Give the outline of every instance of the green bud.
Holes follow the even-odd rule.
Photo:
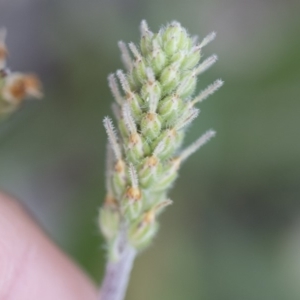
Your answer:
[[[130,76],[128,76],[128,82],[131,90],[134,91],[138,90],[141,86],[141,82],[133,75],[133,69],[130,73]]]
[[[175,89],[179,82],[180,77],[178,65],[177,64],[173,64],[163,70],[160,77],[160,82],[163,88],[163,95],[165,95],[172,92]]]
[[[135,187],[128,187],[126,191],[122,200],[122,211],[123,209],[125,215],[129,220],[136,219],[140,214],[142,210],[142,196],[141,191],[139,188]]]
[[[188,34],[186,30],[183,28],[181,28],[180,37],[179,41],[178,48],[184,50],[190,50],[191,46],[192,48],[192,43],[191,39]]]
[[[157,33],[159,34],[154,34],[152,40],[152,48],[151,50],[154,50],[152,49],[156,47],[158,46],[162,48],[163,44],[162,32]]]
[[[149,59],[149,63],[152,67],[153,71],[156,76],[160,74],[165,67],[167,62],[166,55],[162,49],[160,48],[155,48],[150,54]]]
[[[154,147],[152,148],[155,149],[160,143],[164,146],[160,148],[162,149],[157,153],[157,156],[161,159],[167,159],[174,154],[182,142],[183,134],[179,132],[174,129],[168,129],[161,133],[161,134],[153,143]]]
[[[120,132],[122,136],[122,137],[127,138],[129,137],[130,133],[125,123],[124,118],[120,118],[119,121],[118,127]]]
[[[142,86],[141,91],[141,96],[144,101],[144,106],[149,109],[149,108],[154,111],[156,110],[157,106],[158,103],[161,96],[161,88],[160,84],[156,81],[152,82],[148,81]]]
[[[153,189],[156,191],[161,191],[169,189],[175,181],[178,175],[177,171],[172,173],[163,174],[165,175],[158,181],[157,185],[153,186]]]
[[[131,93],[126,96],[126,100],[127,100],[131,109],[131,112],[133,117],[135,121],[139,121],[141,119],[142,115],[142,111],[141,106],[143,103],[140,97],[135,93]]]
[[[152,217],[148,217],[145,213],[145,215],[130,226],[128,233],[128,238],[131,245],[136,248],[141,250],[149,245],[156,233],[158,229],[158,223],[154,220],[147,220]]]
[[[176,159],[172,161],[165,166],[164,171],[159,178],[158,177],[157,184],[152,188],[156,191],[163,191],[169,189],[172,185],[176,179],[178,175],[178,170],[180,162]]]
[[[163,35],[163,39],[164,49],[167,55],[171,56],[172,55],[177,51],[178,51],[179,46],[178,48],[180,42],[182,29],[179,23],[175,22],[174,22],[166,28],[164,33]]]
[[[192,52],[188,55],[186,55],[181,64],[181,69],[184,70],[190,70],[195,67],[199,62],[201,57],[200,50],[192,50]]]
[[[135,219],[141,214],[142,210],[142,201],[136,201],[128,203],[124,212],[126,218],[130,221]]]
[[[132,74],[135,80],[136,81],[140,82],[144,82],[147,78],[146,71],[146,65],[143,59],[137,59],[134,64],[134,65],[133,69]]]
[[[117,210],[107,206],[105,206],[100,209],[99,218],[99,225],[103,235],[104,235],[107,240],[111,240],[115,238],[117,236],[119,228],[120,222],[120,215],[118,211]]]
[[[183,105],[184,105],[180,97],[179,98],[177,94],[173,94],[170,96],[165,97],[162,101],[160,101],[158,108],[158,113],[161,117],[165,126],[169,126],[173,124],[175,122],[182,110]]]
[[[112,177],[112,187],[114,192],[117,197],[119,197],[123,194],[127,183],[126,174],[126,170],[124,161],[120,160],[115,164],[115,168]]]
[[[126,145],[126,154],[129,161],[135,164],[139,163],[142,158],[150,152],[150,148],[148,143],[136,133],[137,134],[132,134],[128,139]]]
[[[152,37],[153,35],[148,31],[146,32],[145,32],[141,39],[140,47],[141,49],[142,55],[147,56],[152,50]]]
[[[144,159],[146,160],[143,161],[138,174],[139,176],[140,183],[143,188],[148,188],[152,186],[152,185],[156,183],[157,175],[161,170],[161,164],[156,156],[151,156]]]
[[[158,114],[149,112],[144,115],[141,121],[141,131],[143,135],[147,137],[147,139],[152,140],[158,137],[161,131],[161,121],[159,116]]]
[[[187,55],[186,51],[181,50],[181,51],[176,52],[170,59],[170,63],[176,63],[177,65],[181,65],[184,60],[187,56]]]
[[[174,37],[170,38],[172,39],[167,40],[164,44],[164,49],[167,55],[171,56],[172,55],[176,52],[178,44],[178,40]]]
[[[182,99],[185,99],[189,97],[194,93],[196,86],[196,81],[197,79],[195,75],[191,72],[188,72],[182,76],[180,85],[179,86],[176,92]]]
[[[178,39],[180,39],[181,31],[182,33],[182,28],[179,22],[175,21],[174,21],[166,27],[163,34],[163,40],[168,40],[175,36]]]

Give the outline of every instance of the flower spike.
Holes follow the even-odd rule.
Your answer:
[[[121,241],[138,251],[143,249],[151,243],[158,229],[158,214],[171,203],[167,196],[169,190],[176,180],[181,163],[211,139],[216,133],[212,130],[208,131],[192,144],[180,152],[187,129],[199,115],[200,110],[194,106],[214,93],[223,85],[223,81],[218,79],[193,98],[198,77],[218,60],[215,54],[202,61],[201,50],[216,37],[215,32],[210,33],[199,43],[195,37],[190,36],[185,28],[179,22],[174,21],[162,28],[156,34],[150,31],[146,21],[142,21],[140,28],[141,38],[139,45],[132,43],[119,42],[119,46],[126,71],[118,70],[115,75],[109,75],[109,86],[116,101],[114,108],[118,128],[114,130],[111,119],[105,116],[104,123],[111,148],[114,153],[116,163],[109,168],[107,188],[114,202],[113,208],[118,212],[118,218],[110,211],[101,211],[104,222],[100,222],[111,255],[110,259],[116,259],[116,255],[122,248]],[[119,227],[116,234],[115,228],[116,223]],[[112,214],[113,223],[108,220]],[[119,82],[122,89],[119,91]]]

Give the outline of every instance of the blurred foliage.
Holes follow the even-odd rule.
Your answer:
[[[110,112],[112,97],[107,86],[107,75],[121,66],[117,44],[118,39],[137,42],[139,21],[145,18],[154,31],[169,20],[177,19],[193,34],[205,35],[215,29],[218,34],[217,40],[206,49],[205,54],[217,53],[221,60],[200,79],[199,90],[217,78],[225,80],[225,86],[206,102],[202,104],[200,117],[189,131],[187,144],[211,127],[217,130],[217,137],[186,162],[171,196],[175,203],[162,218],[161,232],[154,245],[137,259],[127,299],[151,299],[260,300],[299,299],[300,247],[299,199],[300,143],[298,136],[300,124],[300,84],[299,36],[300,21],[299,16],[300,2],[295,0],[255,1],[228,0],[180,1],[92,0],[54,1],[26,0],[3,0],[0,5],[0,26],[6,26],[9,33],[7,42],[11,50],[10,65],[22,71],[33,70],[41,76],[45,89],[46,98],[40,103],[28,103],[23,109],[0,126],[0,187],[27,204],[56,242],[76,260],[98,282],[103,271],[104,254],[96,225],[97,210],[104,196],[104,171],[106,139],[101,119]]]

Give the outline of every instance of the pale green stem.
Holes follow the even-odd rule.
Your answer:
[[[112,261],[108,261],[101,289],[100,294],[99,300],[124,300],[125,298],[127,288],[134,260],[136,256],[137,251],[126,242],[125,243],[120,250],[120,257],[116,262]]]

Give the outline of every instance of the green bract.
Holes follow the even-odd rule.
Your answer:
[[[195,37],[191,37],[183,27],[177,22],[172,22],[155,34],[150,31],[144,20],[141,25],[141,40],[139,45],[119,43],[126,72],[120,70],[109,76],[109,85],[116,102],[114,110],[118,131],[114,129],[111,119],[106,116],[104,123],[109,139],[107,177],[107,198],[100,212],[100,226],[107,241],[111,260],[115,258],[116,247],[121,235],[134,247],[138,250],[148,246],[158,230],[157,215],[171,202],[167,197],[167,193],[177,177],[177,173],[181,163],[185,159],[216,134],[211,129],[185,150],[179,151],[187,127],[198,116],[199,110],[194,105],[203,100],[218,89],[224,83],[219,79],[193,99],[192,97],[196,87],[197,76],[203,72],[216,62],[218,58],[214,55],[200,63],[202,48],[216,37],[214,33],[210,34],[199,43]]]

